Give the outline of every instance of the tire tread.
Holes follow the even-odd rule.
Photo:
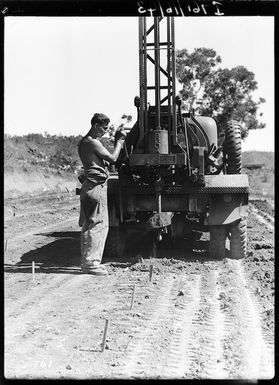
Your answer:
[[[247,222],[246,218],[242,218],[242,219],[232,225],[231,226],[230,231],[231,235],[230,246],[230,251],[232,259],[240,259],[245,258],[247,251]]]
[[[226,242],[226,230],[225,226],[219,225],[217,226],[210,226],[210,237],[209,252],[211,257],[215,259],[223,259],[225,256],[226,246],[225,248]]]
[[[241,174],[242,164],[241,136],[241,131],[240,126],[238,122],[234,120],[229,120],[226,125],[225,136],[224,150],[227,157],[227,174]]]

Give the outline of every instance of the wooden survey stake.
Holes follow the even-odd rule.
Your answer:
[[[108,327],[108,321],[106,318],[105,322],[105,326],[103,336],[102,347],[101,351],[103,352],[105,349],[106,343],[106,339]]]

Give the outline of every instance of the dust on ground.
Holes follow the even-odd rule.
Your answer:
[[[109,277],[97,277],[80,274],[80,236],[78,224],[79,200],[73,193],[69,192],[18,200],[8,199],[5,203],[5,378],[101,379],[140,378],[180,378],[189,379],[212,378],[234,379],[253,378],[272,378],[274,369],[273,352],[274,326],[274,234],[273,230],[259,222],[251,211],[248,220],[248,255],[244,261],[231,261],[228,249],[225,260],[215,260],[208,255],[208,234],[195,242],[184,241],[174,245],[164,241],[159,245],[156,259],[151,256],[151,239],[150,235],[133,237],[129,240],[126,255],[119,259],[104,259],[109,271]],[[272,206],[267,200],[256,205],[259,211],[272,213]],[[108,330],[102,353],[103,334],[106,320],[108,320]],[[33,281],[32,270],[32,260],[36,268]],[[153,266],[151,277],[149,265]]]

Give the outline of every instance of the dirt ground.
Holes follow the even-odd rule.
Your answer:
[[[210,259],[208,251],[208,234],[204,235],[198,242],[191,244],[184,242],[173,246],[163,243],[159,246],[157,258],[150,258],[150,239],[130,240],[130,252],[117,260],[105,260],[109,273],[106,278],[80,274],[80,236],[78,224],[79,197],[70,193],[46,194],[31,198],[5,199],[5,233],[4,238],[5,258],[5,303],[5,377],[9,379],[171,379],[271,379],[274,374],[274,206],[272,201],[257,199],[250,203],[248,223],[248,254],[245,260],[232,260],[228,249],[225,260]],[[35,273],[32,275],[32,261],[35,261]],[[107,319],[107,334],[104,342],[104,331]],[[150,264],[154,270],[150,278]],[[135,258],[140,253],[143,259]]]

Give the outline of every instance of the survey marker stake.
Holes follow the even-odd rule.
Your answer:
[[[103,336],[102,346],[101,350],[103,353],[106,345],[106,340],[108,325],[108,319],[106,319],[105,322],[105,326]]]
[[[32,275],[33,283],[35,280],[35,263],[36,262],[32,261]]]
[[[151,263],[149,273],[149,281],[151,282],[153,270],[153,266]]]
[[[132,310],[133,305],[134,301],[135,289],[135,285],[134,283],[133,288],[132,296],[130,310]]]

